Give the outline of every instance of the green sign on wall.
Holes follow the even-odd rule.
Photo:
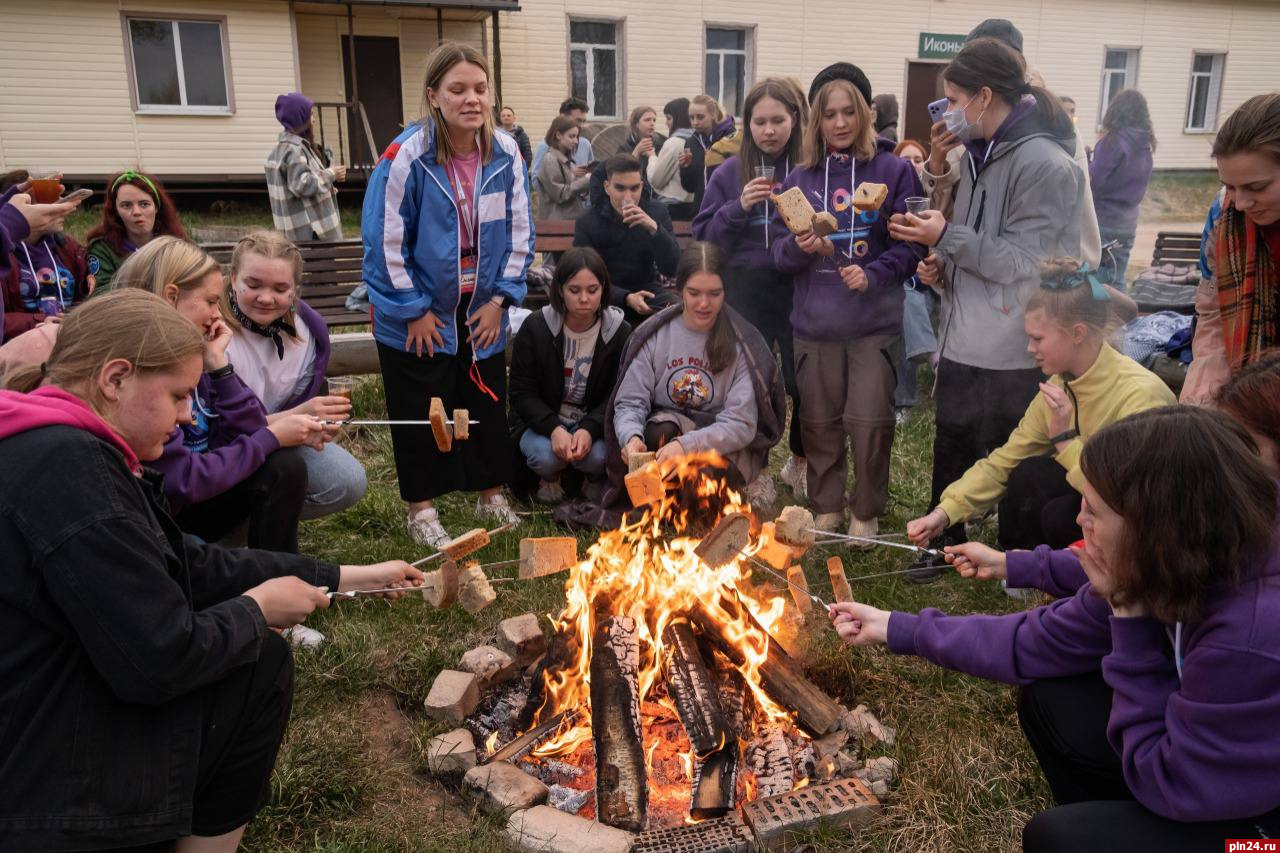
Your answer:
[[[921,32],[919,36],[918,51],[918,58],[925,59],[953,59],[962,48],[967,34],[956,34]]]

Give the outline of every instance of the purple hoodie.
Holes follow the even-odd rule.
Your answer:
[[[1221,591],[1209,600],[1201,623],[1171,626],[1150,618],[1112,616],[1109,605],[1086,583],[1075,595],[1026,612],[1002,616],[947,616],[932,608],[915,615],[894,611],[888,625],[888,647],[897,654],[917,654],[943,667],[1016,685],[1096,671],[1099,667],[1114,693],[1107,731],[1109,742],[1121,757],[1125,781],[1137,800],[1154,813],[1180,822],[1250,818],[1280,807],[1280,736],[1275,725],[1280,716],[1280,543],[1278,534],[1238,589]],[[1070,579],[1081,571],[1073,554],[1041,548],[1033,552],[1010,552],[1009,576]],[[1175,659],[1175,647],[1181,654],[1181,673]]]
[[[162,456],[148,466],[164,474],[163,489],[175,516],[185,508],[221,494],[253,474],[263,463],[268,455],[281,447],[275,435],[268,429],[265,412],[256,395],[234,373],[213,381],[207,373],[201,376],[193,402],[194,424],[177,427],[166,443]]]
[[[1090,162],[1090,178],[1094,205],[1100,229],[1131,231],[1136,228],[1140,204],[1144,197],[1153,169],[1153,156],[1150,133],[1144,129],[1128,127],[1107,134],[1098,140]]]
[[[24,241],[30,232],[30,228],[24,216],[15,208],[8,203],[10,198],[17,193],[19,186],[15,185],[0,195],[0,278],[7,277],[12,255],[18,244]],[[0,342],[4,341],[5,337],[3,328],[4,312],[4,305],[0,302]]]
[[[310,381],[304,390],[285,404],[283,409],[292,409],[320,394],[325,385],[327,368],[331,351],[331,344],[327,325],[323,318],[304,301],[298,299],[297,312],[299,320],[305,324],[310,332],[315,345],[315,354]]]
[[[779,216],[772,221],[771,250],[776,269],[794,276],[794,304],[791,320],[796,337],[812,340],[840,340],[855,336],[901,334],[903,294],[902,282],[913,274],[924,249],[890,239],[886,222],[891,214],[906,212],[905,198],[924,195],[913,165],[893,154],[894,142],[877,138],[877,154],[869,161],[854,161],[846,155],[830,153],[818,167],[794,169],[782,187],[800,186],[816,211],[828,210],[835,215],[839,227],[830,237],[837,250],[830,259],[803,252]],[[864,182],[882,183],[890,188],[882,209],[859,214],[851,205],[852,190]],[[839,268],[853,264],[864,267],[870,284],[865,292],[850,291],[839,275]]]
[[[714,243],[722,249],[733,267],[772,268],[774,264],[770,248],[773,237],[770,226],[777,217],[775,206],[767,201],[756,206],[749,212],[743,210],[739,200],[743,186],[740,173],[740,158],[735,154],[713,172],[707,185],[700,210],[692,222],[692,230],[696,240]],[[792,162],[785,152],[769,163],[775,167],[775,179],[779,186],[792,171]]]

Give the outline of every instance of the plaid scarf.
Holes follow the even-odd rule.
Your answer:
[[[1257,359],[1263,351],[1280,343],[1280,314],[1277,309],[1280,280],[1269,248],[1259,228],[1232,205],[1224,208],[1218,227],[1215,276],[1217,281],[1225,350],[1232,372]]]

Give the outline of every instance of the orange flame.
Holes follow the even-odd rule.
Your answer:
[[[693,486],[677,492],[668,488],[663,499],[646,511],[638,521],[604,533],[588,550],[586,558],[571,569],[566,585],[566,606],[560,617],[552,620],[557,631],[576,640],[576,658],[557,671],[547,670],[544,683],[546,699],[537,716],[540,721],[567,709],[589,709],[594,601],[608,599],[612,615],[630,616],[636,620],[641,650],[638,684],[640,701],[658,701],[675,715],[668,697],[652,694],[661,677],[663,654],[662,633],[672,619],[701,605],[745,657],[738,669],[749,688],[759,711],[769,719],[788,723],[792,716],[767,696],[760,683],[759,669],[766,658],[770,638],[766,632],[783,616],[784,598],[757,601],[752,595],[744,558],[739,555],[717,569],[707,565],[693,552],[699,541],[686,535],[692,508],[680,505],[680,495],[706,498],[723,505],[723,512],[749,512],[751,508],[719,479],[702,475],[705,466],[723,466],[725,462],[715,453],[689,455],[658,466],[665,480]],[[591,739],[591,715],[583,712],[572,727],[562,730],[534,750],[533,755],[544,758],[571,753]],[[736,594],[759,626],[741,613],[729,614],[719,605],[722,597]],[[651,764],[656,740],[646,744],[646,755]],[[668,537],[664,524],[675,530],[676,536]],[[693,775],[690,758],[685,775]]]

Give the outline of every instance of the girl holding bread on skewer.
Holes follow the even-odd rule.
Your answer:
[[[1248,432],[1221,412],[1189,406],[1170,406],[1138,413],[1102,429],[1082,448],[1081,463],[1083,547],[1059,552],[1046,547],[1005,554],[1009,584],[1040,587],[1063,597],[1049,604],[1009,615],[948,616],[931,607],[917,614],[885,611],[861,602],[837,603],[829,609],[838,634],[852,646],[886,645],[895,654],[917,656],[948,669],[1020,686],[1018,718],[1058,805],[1035,816],[1022,830],[1023,849],[1032,853],[1215,850],[1224,838],[1272,838],[1280,834],[1280,742],[1274,726],[1280,707],[1280,542],[1276,480],[1260,464]],[[981,555],[965,555],[976,571],[985,569]]]
[[[384,153],[370,178],[363,212],[364,272],[373,309],[373,326],[391,420],[421,420],[436,396],[448,410],[467,409],[476,421],[468,441],[458,443],[448,452],[439,451],[426,426],[392,426],[391,434],[401,497],[407,503],[409,533],[416,542],[438,548],[452,538],[442,525],[435,503],[437,497],[460,490],[479,492],[476,511],[496,525],[519,523],[501,490],[509,480],[512,456],[505,412],[507,381],[505,357],[509,307],[523,302],[534,239],[528,175],[514,139],[494,130],[488,61],[475,47],[446,41],[428,57],[425,87],[429,116],[403,131]]]
[[[771,228],[771,255],[778,271],[794,276],[793,327],[801,436],[808,464],[808,494],[818,529],[833,530],[843,524],[847,486],[846,437],[852,442],[857,480],[852,493],[849,535],[875,536],[887,501],[890,455],[894,434],[895,372],[889,351],[902,332],[903,283],[917,264],[913,247],[892,240],[886,227],[889,214],[906,210],[906,198],[923,193],[913,166],[893,153],[893,143],[876,138],[870,115],[871,86],[860,68],[840,62],[820,72],[809,89],[810,112],[801,162],[784,183],[784,190],[798,187],[815,210],[835,218],[834,232],[822,237],[811,231],[797,235],[778,217]],[[855,207],[855,197],[862,184],[882,184],[885,197],[879,207]]]
[[[716,243],[732,263],[726,282],[726,301],[760,332],[769,348],[778,348],[785,387],[793,403],[789,439],[791,454],[781,476],[802,499],[806,493],[806,464],[800,430],[791,323],[792,277],[776,269],[770,250],[772,223],[778,213],[769,199],[801,161],[803,133],[808,117],[808,104],[798,85],[788,78],[768,78],[757,83],[747,95],[743,110],[744,131],[739,153],[729,158],[709,179],[701,209],[691,223],[696,239]]]

